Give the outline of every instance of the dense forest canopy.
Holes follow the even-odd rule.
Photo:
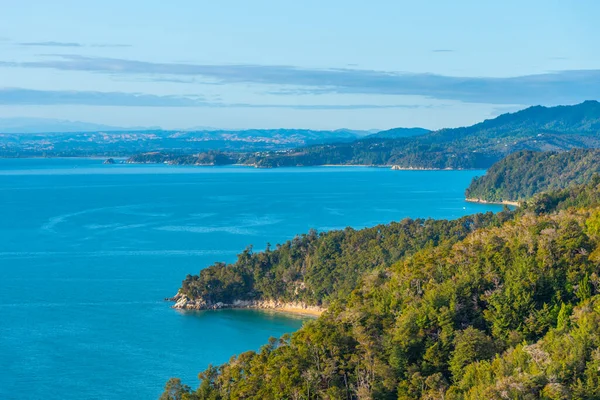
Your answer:
[[[510,211],[498,214],[488,213],[465,217],[455,220],[411,219],[359,230],[348,228],[344,230],[318,233],[314,230],[276,247],[262,252],[253,252],[250,247],[240,254],[234,264],[217,263],[200,271],[198,275],[187,275],[179,292],[190,299],[202,299],[209,305],[220,302],[230,304],[237,300],[275,300],[287,302],[301,302],[308,305],[327,306],[336,299],[345,299],[356,286],[361,276],[366,272],[387,267],[407,255],[426,247],[456,242],[478,228],[499,224],[512,216]]]
[[[211,366],[200,374],[201,384],[195,391],[173,378],[167,384],[163,399],[510,399],[599,399],[600,392],[600,178],[594,177],[586,184],[537,195],[516,212],[506,213],[507,218],[476,229],[461,240],[442,240],[435,244],[417,247],[388,267],[373,268],[362,275],[355,289],[344,299],[331,301],[327,312],[292,335],[272,340],[257,352],[251,351],[233,357],[229,362],[218,367]]]
[[[369,135],[370,138],[397,138],[419,136],[424,135],[432,131],[422,128],[414,127],[416,128],[394,128],[387,130],[382,131]]]
[[[505,201],[519,201],[529,198],[538,192],[564,188],[575,183],[581,183],[589,181],[593,175],[600,172],[600,150],[592,149],[575,149],[567,152],[543,152],[521,151],[510,155],[493,165],[484,176],[475,178],[466,191],[467,198],[471,198],[494,202]]]
[[[575,148],[600,148],[600,104],[596,101],[587,101],[578,105],[551,107],[535,106],[513,113],[504,114],[469,127],[446,129],[415,136],[399,137],[393,133],[372,136],[345,143],[330,143],[300,147],[290,150],[228,153],[227,157],[234,163],[263,167],[308,166],[333,164],[350,165],[396,165],[403,168],[458,169],[486,168],[507,155],[521,150],[544,151],[563,151]],[[194,160],[178,155],[165,155],[173,164],[196,164]],[[145,155],[131,157],[133,162],[151,162],[152,158]]]

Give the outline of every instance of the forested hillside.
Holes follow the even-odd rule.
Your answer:
[[[427,134],[431,132],[430,130],[422,128],[414,127],[416,128],[394,128],[387,130],[381,131],[370,135],[367,137],[374,138],[399,138],[419,136]]]
[[[127,163],[149,164],[164,163],[174,165],[197,165],[208,166],[229,165],[235,163],[236,159],[223,152],[217,151],[209,151],[193,155],[185,154],[179,154],[156,152],[138,154],[128,159]]]
[[[500,225],[493,224],[477,229],[459,241],[440,241],[408,254],[388,267],[377,267],[362,276],[358,285],[346,299],[332,302],[327,312],[292,335],[272,340],[258,352],[250,351],[236,356],[222,366],[209,368],[200,374],[201,384],[195,391],[173,379],[168,382],[163,398],[188,399],[299,399],[303,398],[360,399],[598,399],[600,395],[600,179],[595,177],[587,184],[536,196]],[[362,251],[357,249],[355,258],[359,261]]]
[[[600,150],[592,149],[575,149],[567,152],[541,152],[523,151],[515,153],[496,163],[481,177],[475,178],[466,191],[466,197],[476,199],[493,202],[510,201],[519,201],[529,198],[539,192],[564,188],[572,184],[586,182],[590,180],[593,175],[600,172]]]
[[[465,217],[455,220],[411,219],[359,230],[348,228],[344,230],[318,233],[314,230],[276,247],[262,252],[253,252],[250,247],[240,254],[234,264],[217,263],[200,271],[198,275],[187,275],[178,293],[191,301],[190,305],[203,304],[205,308],[211,308],[218,303],[232,304],[235,300],[275,300],[285,302],[300,302],[305,304],[326,307],[335,299],[345,299],[356,286],[361,276],[366,272],[387,267],[401,258],[426,247],[456,242],[478,228],[500,224],[511,216],[510,210],[498,214],[488,213]]]

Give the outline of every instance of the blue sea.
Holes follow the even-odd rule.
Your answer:
[[[174,295],[186,274],[193,274],[217,261],[233,262],[239,252],[252,243],[256,251],[289,239],[312,228],[326,230],[370,226],[411,217],[454,218],[501,207],[464,202],[463,192],[473,177],[485,171],[395,171],[377,168],[324,167],[264,170],[242,167],[177,167],[161,165],[103,165],[100,159],[1,159],[0,164],[0,399],[157,399],[167,378],[177,376],[194,388],[198,383],[196,374],[211,364],[225,363],[233,354],[260,348],[270,337],[297,330],[307,317],[248,310],[178,312],[162,299]]]

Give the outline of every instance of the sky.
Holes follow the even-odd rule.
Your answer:
[[[417,126],[433,129],[468,125],[532,105],[572,104],[600,97],[600,53],[598,49],[600,3],[596,0],[565,1],[551,0],[507,0],[499,1],[453,0],[406,1],[396,0],[347,1],[281,0],[177,0],[105,0],[101,1],[59,0],[0,0],[0,118],[17,117],[57,118],[121,126],[160,126],[168,130],[194,127],[243,128],[380,129]]]

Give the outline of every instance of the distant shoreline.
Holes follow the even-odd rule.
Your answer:
[[[242,164],[238,163],[217,165],[211,164],[172,164],[168,162],[149,162],[129,161],[131,156],[95,156],[18,156],[14,157],[10,156],[0,156],[0,159],[34,159],[38,160],[43,159],[75,159],[102,160],[113,159],[119,161],[117,164],[139,165],[160,165],[174,167],[225,167],[230,166],[263,169],[296,168],[316,168],[321,167],[330,168],[334,167],[355,168],[374,168],[387,169],[399,171],[477,171],[488,169],[484,167],[474,168],[438,168],[416,167],[401,167],[397,165],[353,164],[330,164],[308,165],[293,165],[287,166],[265,167],[258,166],[251,164]],[[517,205],[512,202],[505,203],[494,202],[488,202],[491,204],[502,204]],[[472,202],[478,202],[482,203],[487,202],[474,199]]]
[[[465,201],[475,203],[487,204],[508,205],[517,207],[520,206],[520,202],[516,201],[507,201],[509,200],[501,201],[487,201],[482,199],[476,198],[466,198]]]
[[[88,159],[99,160],[105,160],[111,158],[117,160],[126,160],[131,157],[125,156],[13,156],[15,157],[9,156],[0,156],[0,159],[7,159],[5,160],[14,159],[46,159],[83,159],[90,160]]]
[[[488,169],[484,167],[476,168],[438,168],[416,167],[401,167],[394,165],[357,164],[329,164],[307,165],[292,165],[269,167],[271,166],[259,166],[251,164],[242,164],[238,163],[218,165],[210,164],[171,164],[167,162],[145,162],[127,161],[126,164],[154,165],[182,166],[203,167],[216,167],[235,166],[262,169],[296,168],[314,168],[323,167],[330,168],[334,167],[355,168],[375,168],[396,170],[403,171],[476,171],[485,170]]]

